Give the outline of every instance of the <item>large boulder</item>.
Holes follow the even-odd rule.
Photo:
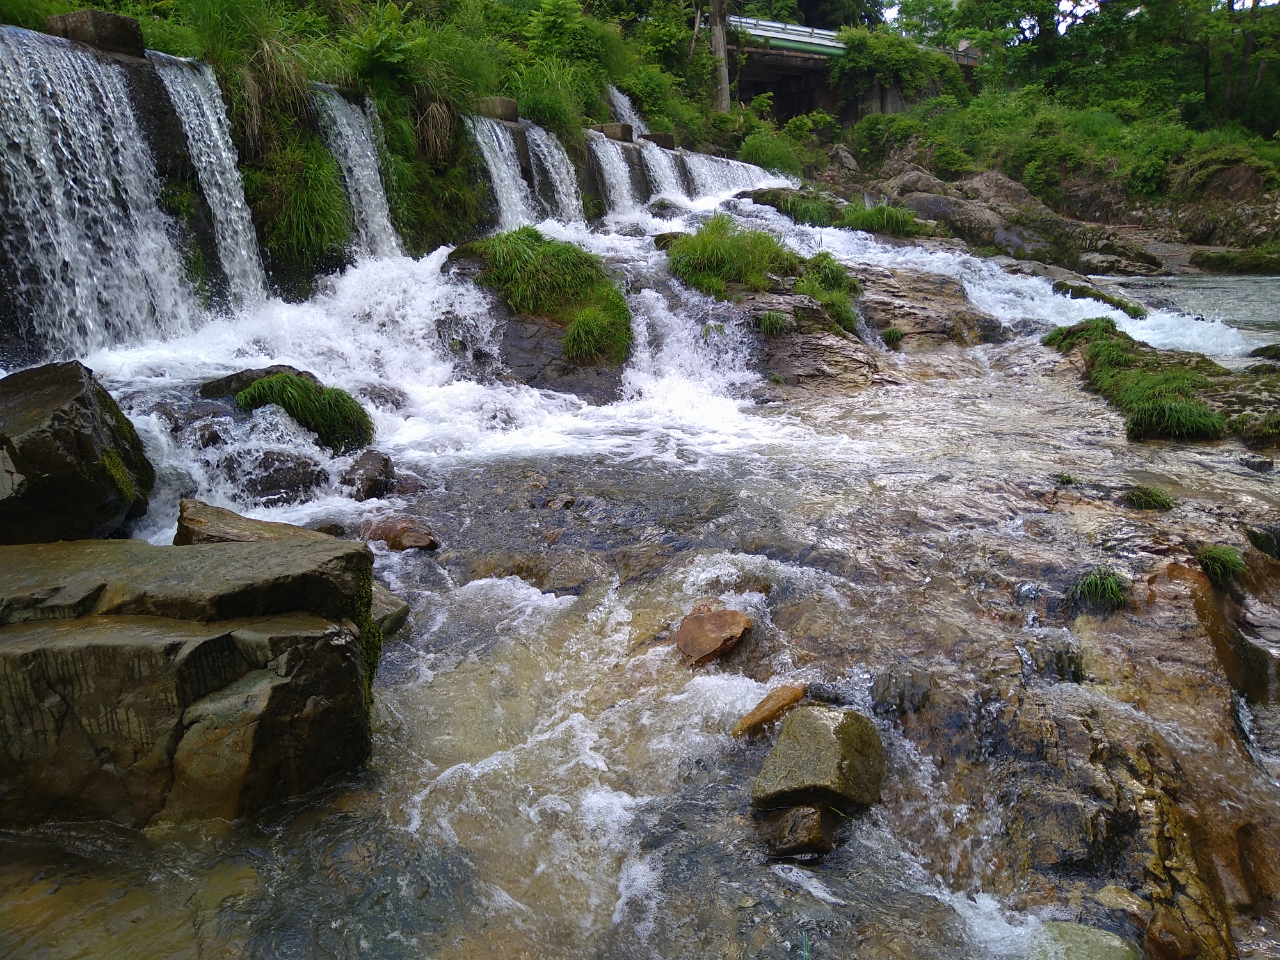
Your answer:
[[[871,721],[858,713],[814,706],[793,709],[784,721],[777,741],[752,789],[752,802],[759,807],[769,809],[805,804],[832,805],[844,808],[868,806],[879,801],[886,768],[886,757],[879,735]]]
[[[89,369],[74,361],[31,368],[0,379],[0,544],[12,544],[109,537],[120,533],[129,521],[145,513],[156,476],[135,429]]]
[[[986,246],[996,245],[998,234],[1004,233],[1008,224],[987,205],[980,202],[928,192],[913,192],[903,196],[900,202],[902,207],[914,213],[918,219],[943,222],[958,236],[970,243]]]
[[[904,348],[919,346],[935,347],[950,343],[966,346],[1004,341],[1009,335],[997,318],[978,309],[969,299],[962,284],[953,278],[938,274],[865,266],[854,271],[863,285],[863,294],[858,303],[858,308],[868,326],[880,332],[892,327],[902,331]]]
[[[321,784],[326,778],[363,760],[369,744],[360,643],[350,629],[309,614],[293,613],[207,624],[152,617],[111,616],[29,622],[0,628],[0,689],[5,707],[0,732],[0,826],[11,827],[51,820],[107,820],[137,828],[156,821],[234,819]]]

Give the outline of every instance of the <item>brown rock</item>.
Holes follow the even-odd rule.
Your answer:
[[[834,849],[833,828],[832,818],[826,810],[811,806],[798,806],[763,821],[760,828],[772,856],[781,857],[808,855],[824,855]]]
[[[387,454],[372,450],[367,450],[356,459],[353,463],[340,477],[339,484],[352,498],[358,501],[381,498],[389,493],[395,478],[391,459]]]
[[[732,733],[735,737],[757,734],[764,726],[777,720],[805,697],[808,685],[798,685],[785,685],[772,690],[746,715],[734,727]]]
[[[1146,930],[1146,949],[1152,960],[1193,960],[1201,955],[1201,945],[1188,929],[1178,913],[1164,906],[1157,906],[1154,918]]]
[[[949,342],[964,346],[1003,342],[1008,335],[997,318],[978,309],[969,299],[962,284],[951,278],[936,274],[862,266],[856,272],[865,292],[858,302],[858,307],[868,325],[880,331],[893,326],[903,332],[903,348],[944,345]]]
[[[376,519],[363,534],[366,540],[385,542],[390,549],[397,551],[412,549],[436,550],[439,546],[439,542],[427,526],[415,518],[403,516]]]
[[[510,98],[494,96],[478,99],[475,104],[476,111],[483,116],[512,123],[518,122],[519,118],[517,101]]]
[[[864,807],[879,801],[886,768],[886,756],[877,731],[867,718],[857,713],[813,706],[794,709],[784,721],[777,741],[752,789],[752,801],[757,807],[767,809],[805,804],[836,805],[843,807]]]
[[[180,513],[173,546],[186,546],[196,544],[238,542],[243,543],[299,539],[330,540],[328,534],[293,525],[246,518],[229,510],[191,499],[180,500]]]
[[[676,645],[692,666],[705,665],[733,648],[753,625],[750,618],[738,611],[729,609],[701,610],[696,605],[694,610],[682,620],[676,636]]]

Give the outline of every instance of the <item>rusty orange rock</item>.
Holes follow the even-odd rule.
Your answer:
[[[729,650],[738,643],[752,626],[750,618],[737,610],[723,609],[708,610],[697,608],[683,619],[677,632],[676,645],[693,666],[705,665]]]
[[[736,724],[732,731],[734,737],[754,735],[762,730],[764,726],[779,719],[791,708],[804,699],[807,692],[807,685],[785,685],[772,690],[747,714]]]
[[[376,520],[364,534],[364,540],[380,540],[386,542],[389,548],[396,551],[412,549],[436,550],[440,545],[431,530],[424,524],[414,518],[402,516]]]

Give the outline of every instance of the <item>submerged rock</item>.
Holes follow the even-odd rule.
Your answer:
[[[970,300],[962,284],[955,279],[938,274],[865,266],[854,270],[865,291],[857,305],[867,324],[878,332],[892,327],[902,331],[902,347],[925,346],[936,347],[951,343],[968,346],[984,343],[1000,343],[1008,339],[1008,333],[997,318],[977,308]]]
[[[749,736],[758,733],[767,725],[777,720],[806,697],[807,686],[802,684],[782,685],[772,690],[747,714],[735,726],[732,732],[734,737]]]
[[[257,381],[281,373],[289,373],[320,385],[320,381],[314,374],[286,365],[275,365],[264,368],[248,369],[206,382],[200,386],[199,394],[206,399],[215,399],[225,397],[233,397]]]
[[[268,450],[247,463],[239,460],[228,460],[225,469],[229,477],[237,482],[244,493],[263,505],[276,505],[299,502],[308,499],[319,488],[329,482],[329,474],[320,463],[309,457],[278,450]]]
[[[113,399],[84,365],[74,361],[34,367],[0,379],[0,543],[14,544],[107,537],[121,533],[128,521],[145,514],[155,475],[137,433]]]
[[[886,757],[879,735],[871,721],[858,713],[814,706],[796,708],[785,719],[778,739],[752,789],[752,803],[766,809],[805,803],[830,804],[845,808],[868,806],[879,801],[886,768]]]
[[[696,605],[694,610],[681,621],[676,638],[676,646],[693,667],[705,665],[733,648],[746,634],[752,626],[751,619],[739,611],[723,608],[717,609]]]
[[[1113,933],[1076,923],[1049,921],[1043,924],[1029,960],[1140,960],[1140,954],[1132,944]]]
[[[827,854],[834,849],[833,825],[832,818],[826,810],[815,806],[798,806],[764,820],[759,827],[771,856],[784,857]]]

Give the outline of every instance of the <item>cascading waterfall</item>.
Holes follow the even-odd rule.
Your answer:
[[[681,151],[682,156],[693,186],[695,196],[703,197],[721,194],[736,190],[755,189],[777,178],[758,166],[705,154]]]
[[[625,123],[631,125],[634,135],[638,137],[651,131],[632,103],[627,95],[614,86],[608,85],[608,95],[612,114],[617,122]]]
[[[1,214],[7,258],[17,271],[16,307],[29,315],[34,348],[56,355],[76,355],[112,342],[174,332],[188,326],[193,308],[192,292],[184,279],[181,259],[168,233],[169,221],[158,208],[158,181],[153,160],[134,114],[123,68],[67,41],[16,28],[0,27],[0,138],[6,146],[0,154],[0,195],[8,201]]]
[[[325,142],[342,170],[353,211],[360,253],[376,258],[402,255],[401,242],[391,222],[389,208],[381,174],[379,156],[369,112],[372,106],[368,103],[362,108],[352,104],[331,87],[317,84],[315,92]]]
[[[578,187],[576,171],[563,146],[555,135],[534,124],[526,124],[525,131],[531,157],[537,192],[551,216],[566,222],[581,221],[585,219],[581,194]]]
[[[675,154],[660,147],[651,141],[641,139],[639,143],[642,153],[642,159],[654,195],[674,199],[689,199],[676,167]]]
[[[211,210],[220,261],[228,281],[233,302],[242,303],[261,299],[266,295],[267,285],[254,228],[245,198],[225,105],[212,68],[206,64],[148,51],[148,59],[154,64],[184,129],[190,155],[195,166],[202,191]]]
[[[596,159],[603,178],[609,213],[627,213],[635,210],[640,205],[634,191],[628,165],[621,146],[598,132],[588,130],[587,135],[589,147]]]
[[[498,122],[482,116],[468,116],[466,123],[486,163],[499,213],[499,224],[502,230],[510,230],[535,221],[530,190],[521,174],[517,149],[511,132]]]

